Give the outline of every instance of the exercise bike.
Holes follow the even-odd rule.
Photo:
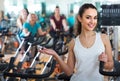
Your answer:
[[[109,76],[108,80],[109,78],[109,81],[120,81],[120,62],[114,59],[114,67],[112,71],[108,71],[104,70],[104,62],[100,61],[100,67],[99,71],[102,75]]]
[[[16,65],[15,67],[14,63],[18,55],[18,52],[20,48],[19,46],[19,49],[17,50],[15,55],[13,56],[15,57],[12,57],[8,66],[9,67],[4,70],[2,75],[4,76],[0,78],[2,78],[2,81],[7,80],[8,81],[12,80],[13,81],[17,78],[15,77],[20,77],[21,79],[21,81],[25,81],[30,78],[36,78],[34,79],[38,78],[42,78],[50,76],[53,71],[55,63],[55,60],[53,59],[51,59],[49,63],[49,60],[47,64],[46,62],[46,66],[49,66],[47,65],[51,66],[51,68],[50,72],[42,74],[39,74],[39,75],[32,73],[34,74],[29,74],[29,71],[31,71],[31,69],[36,69],[34,68],[36,64],[34,63],[38,60],[36,60],[40,54],[39,52],[37,53],[32,62],[29,68],[30,69],[23,70],[25,69],[21,69],[22,67],[22,65],[25,60],[27,56],[28,51],[30,50],[31,46],[40,44],[44,41],[42,39],[42,41],[31,43],[29,43],[29,46],[23,57],[19,62],[16,70]],[[4,80],[4,77],[11,77],[9,80],[5,78]],[[43,47],[45,44],[42,44]],[[23,44],[24,40],[23,40],[22,44]],[[12,73],[10,72],[12,69]],[[21,46],[23,45],[20,45]]]

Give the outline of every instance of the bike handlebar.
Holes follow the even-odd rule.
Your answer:
[[[0,28],[0,37],[5,36],[15,36],[17,34],[9,32],[9,28]]]
[[[22,48],[22,44],[18,49],[14,56],[12,57],[11,57],[8,67],[7,66],[6,71],[10,71],[10,69],[13,69],[14,65],[14,63],[18,55],[18,51],[19,53],[21,46]],[[31,46],[38,45],[36,44],[41,44],[45,39],[44,37],[41,41],[37,42],[36,41],[33,43],[31,43]],[[25,37],[22,42],[23,44],[25,40],[26,42]],[[27,40],[29,38],[28,36]],[[19,65],[19,67],[20,67],[20,66]]]
[[[18,72],[14,73],[10,73],[5,71],[4,73],[3,71],[3,74],[4,76],[15,77],[28,78],[37,78],[35,79],[40,78],[38,79],[43,78],[49,77],[53,72],[56,64],[56,62],[53,58],[53,60],[50,71],[49,72],[44,74],[41,74],[37,75],[39,74],[35,74],[21,73],[16,73]]]
[[[5,76],[14,77],[27,78],[43,78],[48,77],[53,73],[56,63],[56,62],[53,58],[52,62],[48,63],[48,64],[52,63],[51,66],[50,71],[48,73],[42,74],[30,74],[26,72],[24,73],[14,72],[10,73],[9,71],[14,68],[14,64],[13,64],[15,60],[16,57],[11,57],[10,63],[9,64],[7,68],[3,71],[3,75]],[[43,40],[42,41],[38,43],[37,41],[37,43],[33,43],[33,45],[37,45],[43,43],[41,42],[45,42]],[[47,44],[50,40],[49,38],[47,41]],[[42,44],[44,45],[46,44]]]
[[[105,71],[104,68],[104,62],[100,61],[100,62],[99,68],[100,66],[99,71],[102,75],[111,76],[120,76],[120,62],[119,62],[115,60],[114,61],[114,66],[113,71]]]
[[[13,73],[9,72],[9,71],[14,68],[14,64],[13,64],[15,60],[16,57],[12,57],[11,59],[8,67],[3,73],[4,76],[15,77],[26,78],[24,79],[29,78],[45,78],[50,76],[53,72],[56,64],[56,60],[53,59],[52,62],[48,63],[48,64],[52,63],[51,66],[50,71],[46,73],[42,74],[37,74],[27,73],[27,71],[23,72],[11,72]],[[32,44],[36,45],[39,43],[34,43]],[[47,43],[51,40],[49,39],[48,39]],[[42,44],[44,45],[46,44]],[[42,40],[42,42],[43,42],[43,41]],[[44,47],[45,47],[46,46],[44,46]]]

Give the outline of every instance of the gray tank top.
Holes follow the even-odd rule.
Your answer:
[[[73,40],[75,41],[74,52],[76,60],[76,62],[75,67],[76,71],[71,78],[71,80],[69,81],[104,81],[104,79],[103,74],[102,76],[99,72],[99,62],[98,57],[101,53],[105,51],[105,48],[101,38],[101,34],[100,33],[96,33],[96,36],[94,44],[89,48],[87,48],[83,47],[79,39],[79,36],[75,38],[77,39]]]

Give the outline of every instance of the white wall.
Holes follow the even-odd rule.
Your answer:
[[[0,10],[4,10],[4,0],[0,0]]]
[[[60,1],[56,0],[54,3],[54,0],[50,0],[52,1],[50,3],[49,0],[46,2],[46,7],[49,8],[50,8],[51,5],[52,7],[51,11],[55,12],[54,11],[55,7],[57,4],[60,8],[60,13],[65,14],[67,16],[68,16],[70,8],[69,10],[70,6],[70,5],[69,1],[65,0],[67,1]]]

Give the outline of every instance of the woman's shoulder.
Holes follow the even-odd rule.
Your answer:
[[[66,19],[65,15],[61,15],[59,16],[63,19]]]
[[[108,35],[100,32],[96,32],[97,34],[101,36],[101,38],[105,38],[109,36]]]
[[[100,34],[102,39],[104,39],[108,38],[108,35],[106,34],[100,33],[102,34]]]
[[[42,26],[37,22],[36,21],[35,25],[38,29],[39,28]]]
[[[26,27],[30,26],[30,23],[28,22],[24,22],[23,25],[23,27]]]
[[[23,24],[27,25],[31,23],[28,22],[24,22]]]
[[[75,45],[75,42],[76,38],[74,38],[69,42],[68,46],[69,44],[69,49],[73,49]]]
[[[54,15],[52,15],[51,14],[50,19],[54,19]]]
[[[106,34],[101,33],[100,36],[101,34],[101,38],[103,42],[104,43],[105,43],[109,41],[109,36]]]

